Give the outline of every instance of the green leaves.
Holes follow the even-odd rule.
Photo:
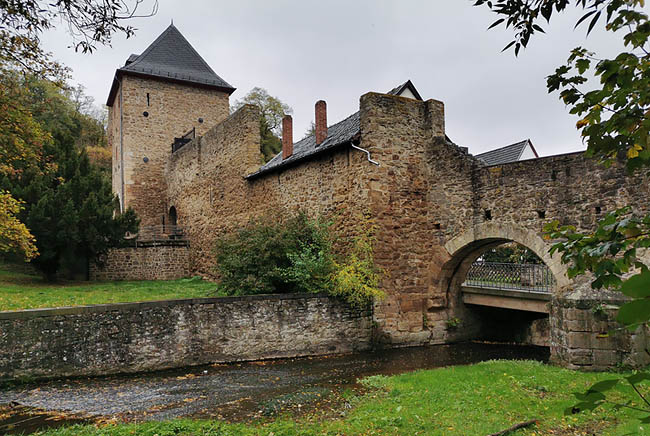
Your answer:
[[[650,297],[650,270],[647,269],[642,272],[629,278],[622,284],[621,288],[621,292],[626,295],[630,297],[637,298],[643,298]]]

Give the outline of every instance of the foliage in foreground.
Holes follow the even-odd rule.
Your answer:
[[[205,297],[213,293],[216,284],[199,279],[200,277],[165,281],[130,281],[108,282],[86,282],[62,281],[52,284],[37,276],[11,271],[5,266],[0,266],[0,311],[73,306],[114,303]]]
[[[333,244],[338,238],[331,232],[331,224],[321,219],[311,219],[303,211],[289,216],[278,213],[252,219],[245,227],[216,239],[216,272],[220,279],[220,287],[227,295],[241,295],[302,292],[326,292],[343,298],[355,307],[365,307],[374,299],[384,295],[378,288],[382,271],[375,266],[372,247],[374,227],[368,223],[359,226],[356,236],[352,239],[347,255],[337,256]]]
[[[475,6],[485,5],[501,17],[489,27],[501,25],[514,30],[515,38],[504,50],[514,46],[515,55],[527,45],[532,35],[544,31],[539,24],[544,18],[548,23],[553,15],[564,11],[573,5],[586,11],[576,24],[588,23],[587,34],[591,32],[599,22],[605,22],[605,30],[620,37],[625,49],[612,59],[598,58],[596,53],[580,46],[572,50],[566,64],[559,67],[547,79],[548,92],[559,92],[560,99],[568,106],[569,112],[580,117],[576,125],[587,145],[586,155],[597,158],[606,165],[612,165],[616,160],[624,161],[629,173],[645,171],[647,178],[650,162],[650,24],[643,0],[476,0]],[[571,226],[561,226],[556,222],[546,226],[547,237],[561,239],[551,250],[562,254],[562,262],[569,265],[569,276],[575,276],[589,272],[593,274],[592,288],[607,288],[622,292],[623,297],[633,300],[620,307],[618,320],[629,329],[646,328],[650,318],[650,274],[648,266],[639,255],[650,246],[650,216],[645,204],[633,205],[607,214],[593,231],[581,232]],[[604,394],[623,381],[613,379],[608,383],[592,386],[578,398],[582,402],[568,413],[592,409],[609,401]],[[624,381],[633,385],[650,378],[650,373],[646,373]],[[650,423],[650,402],[639,392],[647,417],[643,420]],[[641,217],[639,210],[647,215]]]
[[[573,416],[563,416],[561,411],[575,403],[571,392],[583,390],[590,384],[606,378],[608,374],[581,373],[527,361],[492,361],[479,364],[418,371],[390,377],[375,376],[364,379],[365,393],[354,393],[347,396],[347,405],[335,405],[333,410],[318,410],[301,416],[283,415],[277,418],[244,424],[232,424],[216,421],[181,420],[100,426],[77,426],[44,432],[48,436],[124,436],[136,434],[145,436],[198,435],[212,436],[259,435],[290,436],[297,435],[426,435],[437,436],[484,435],[498,432],[523,421],[538,419],[538,425],[517,432],[518,435],[620,435],[630,431],[641,431],[634,411],[628,410],[617,413],[605,408]],[[633,406],[638,404],[629,386],[617,386],[612,394],[621,401],[631,400]]]

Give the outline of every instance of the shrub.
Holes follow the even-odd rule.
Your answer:
[[[332,294],[343,298],[351,305],[358,308],[365,308],[375,299],[383,299],[385,294],[379,287],[379,283],[384,270],[376,266],[374,262],[373,245],[375,240],[374,233],[376,229],[372,222],[365,218],[361,218],[357,227],[357,235],[353,240],[349,254],[340,264],[336,262],[334,271],[331,276],[332,280]]]
[[[320,219],[311,219],[303,212],[287,217],[277,213],[254,219],[241,229],[218,238],[216,244],[216,272],[220,278],[219,292],[226,295],[241,295],[300,292],[305,293],[326,292],[342,298],[354,307],[365,308],[376,298],[383,298],[384,294],[378,287],[383,270],[374,265],[373,248],[375,228],[369,220],[361,219],[356,230],[357,236],[352,239],[348,254],[335,257],[332,245],[335,236],[330,230],[330,223]]]
[[[333,267],[331,244],[328,228],[329,224],[319,220],[312,220],[305,213],[301,212],[284,219],[280,214],[272,214],[251,220],[246,226],[237,231],[218,238],[216,245],[216,271],[220,278],[221,290],[228,295],[242,295],[276,293],[309,292],[327,291],[328,282],[327,277],[331,274]]]

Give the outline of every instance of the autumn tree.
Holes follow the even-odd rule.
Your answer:
[[[50,82],[32,77],[17,77],[14,84],[20,88],[12,92],[20,97],[19,113],[29,114],[49,140],[43,142],[39,158],[34,164],[26,168],[17,176],[10,173],[0,177],[0,188],[12,193],[13,198],[24,201],[24,207],[17,215],[21,222],[25,223],[36,238],[36,245],[40,254],[32,263],[48,278],[54,279],[61,270],[79,270],[78,259],[95,261],[111,247],[119,245],[127,231],[133,232],[137,231],[137,220],[132,210],[114,217],[115,201],[110,182],[95,165],[91,164],[84,147],[79,146],[79,138],[83,136],[84,125],[81,121],[85,116],[77,111],[74,100],[67,91],[56,86]]]
[[[477,0],[475,6],[486,6],[500,17],[490,27],[503,26],[514,31],[515,37],[503,50],[512,48],[516,55],[530,43],[532,35],[544,32],[542,25],[549,22],[554,15],[574,6],[585,11],[575,26],[585,26],[588,35],[600,22],[608,32],[621,36],[625,49],[613,58],[603,58],[590,49],[579,47],[572,50],[565,65],[560,66],[547,79],[548,92],[557,92],[571,113],[579,117],[576,125],[587,145],[586,156],[598,159],[605,165],[611,165],[618,161],[623,161],[629,172],[643,172],[650,176],[650,25],[643,0]],[[646,326],[650,320],[650,269],[641,256],[650,249],[650,214],[643,215],[642,211],[647,211],[647,205],[634,204],[609,213],[589,232],[579,232],[574,226],[560,226],[557,221],[546,226],[547,237],[560,240],[550,251],[560,253],[562,262],[568,264],[568,276],[573,277],[590,272],[593,278],[591,285],[595,288],[608,288],[622,293],[628,301],[619,310],[617,320],[631,330]],[[609,401],[604,393],[623,380],[613,379],[600,382],[578,397],[581,402],[569,411],[590,410]],[[650,379],[650,373],[642,372],[626,378],[625,383],[631,384],[638,393],[637,384]],[[639,393],[649,415],[642,422],[650,422],[650,403]],[[623,403],[616,407],[629,407]]]
[[[267,162],[282,150],[281,138],[281,123],[284,115],[292,113],[291,107],[284,103],[279,99],[268,94],[266,89],[255,87],[241,99],[235,102],[232,109],[234,111],[238,109],[245,104],[251,104],[257,106],[260,112],[260,130],[261,140],[260,151],[264,162]]]
[[[133,0],[120,1],[68,0],[41,1],[35,0],[0,0],[0,64],[17,66],[22,70],[41,77],[59,80],[65,76],[66,68],[51,58],[51,54],[44,51],[41,45],[42,33],[61,24],[68,27],[74,49],[86,53],[92,53],[98,44],[106,45],[111,43],[114,33],[121,33],[129,37],[134,34],[135,29],[127,23],[129,19],[140,16],[150,16],[157,12],[157,1]],[[142,13],[142,3],[146,3],[151,7]]]

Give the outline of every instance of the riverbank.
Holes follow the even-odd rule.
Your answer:
[[[195,435],[215,436],[232,435],[379,435],[485,435],[497,432],[516,424],[536,418],[539,424],[520,431],[516,435],[621,435],[634,430],[639,431],[638,413],[625,409],[614,411],[609,407],[598,408],[594,411],[565,416],[564,411],[576,403],[573,393],[583,391],[596,381],[618,376],[606,373],[583,373],[562,369],[531,361],[489,361],[476,364],[418,371],[392,376],[377,375],[365,378],[359,386],[332,393],[312,388],[306,393],[285,397],[281,408],[266,407],[267,412],[243,422],[229,423],[218,420],[199,420],[181,419],[130,424],[116,423],[66,427],[41,433],[48,436],[58,436]],[[632,401],[631,405],[638,405],[638,399],[629,387],[621,386],[612,393],[614,399],[621,402]]]

